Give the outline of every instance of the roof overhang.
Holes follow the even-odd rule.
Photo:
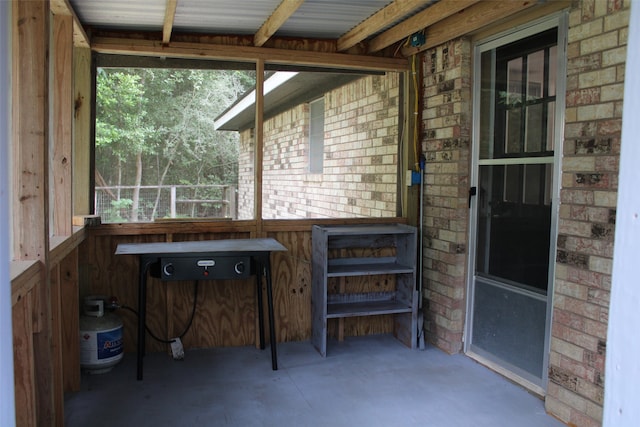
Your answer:
[[[264,107],[263,118],[268,119],[297,105],[322,97],[325,93],[368,75],[361,73],[337,72],[313,72],[291,71],[277,71],[264,81]],[[214,125],[217,130],[240,131],[254,127],[255,119],[255,103],[256,93],[253,89],[227,109],[215,119]]]

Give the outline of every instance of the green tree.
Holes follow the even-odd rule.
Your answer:
[[[139,206],[139,187],[143,185],[193,185],[191,198],[215,197],[210,194],[199,194],[199,184],[237,184],[238,134],[214,131],[214,119],[255,83],[253,73],[231,70],[107,69],[103,69],[97,74],[96,161],[97,178],[101,184],[135,185],[129,218],[134,221],[138,220],[139,209],[145,211],[143,218],[151,220],[157,216],[161,193],[159,188],[152,206]],[[121,194],[112,194],[112,198],[119,199]]]

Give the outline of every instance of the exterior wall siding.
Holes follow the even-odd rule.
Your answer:
[[[323,173],[316,174],[308,172],[309,138],[309,104],[301,104],[264,122],[263,219],[273,219],[363,217],[396,217],[398,146],[398,128],[400,81],[398,73],[366,77],[325,94],[325,125]],[[250,162],[253,157],[251,133],[245,130],[241,135],[241,158],[238,207],[253,205],[251,193],[253,187]]]

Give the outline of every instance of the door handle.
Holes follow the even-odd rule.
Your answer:
[[[471,201],[472,197],[477,195],[477,187],[473,186],[474,187],[470,187],[468,195],[468,203],[469,209],[471,206]]]

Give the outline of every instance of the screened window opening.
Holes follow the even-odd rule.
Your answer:
[[[95,212],[105,222],[145,222],[178,218],[213,218],[242,219],[253,218],[253,207],[240,211],[238,195],[240,190],[253,192],[254,182],[240,180],[240,169],[244,180],[252,175],[253,167],[251,161],[243,162],[239,134],[219,131],[215,127],[214,119],[244,94],[255,87],[255,70],[220,70],[98,67],[96,80],[95,193]]]
[[[262,219],[396,217],[398,212],[400,125],[402,74],[393,72],[362,72],[350,70],[280,70],[274,65],[265,64],[262,116],[256,117],[256,89],[255,69],[251,63],[235,69],[227,65],[224,69],[152,68],[98,65],[96,89],[95,213],[105,222],[147,222],[178,218],[203,218],[236,220],[255,219],[256,188],[261,185]],[[255,123],[262,124],[262,141],[256,141]],[[256,156],[256,147],[262,147],[262,156]],[[260,168],[255,162],[262,157]]]
[[[273,88],[267,83],[285,71],[279,71],[267,76],[265,83],[265,100],[262,187],[262,219],[275,219],[396,217],[398,211],[399,127],[401,78],[399,73],[388,72],[371,74],[347,72],[299,71],[279,87]]]

